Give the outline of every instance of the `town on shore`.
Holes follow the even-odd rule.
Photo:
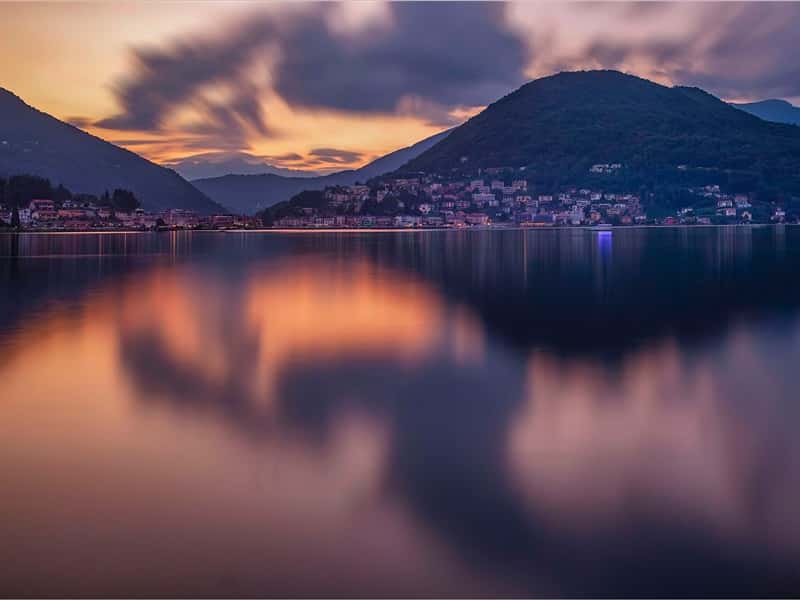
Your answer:
[[[329,187],[318,191],[305,191],[254,216],[228,214],[202,215],[190,210],[174,208],[156,212],[145,211],[131,193],[121,190],[102,196],[59,194],[60,188],[44,187],[54,191],[47,197],[0,204],[0,227],[32,231],[122,231],[252,229],[398,228],[536,227],[664,225],[720,225],[762,223],[796,223],[800,216],[777,203],[759,201],[753,194],[725,192],[720,185],[685,187],[666,207],[662,199],[640,192],[612,192],[596,187],[567,186],[559,190],[537,190],[520,174],[511,169],[484,169],[479,177],[467,179],[449,179],[441,176],[425,175],[377,179],[365,184]],[[614,163],[593,165],[590,172],[598,174],[612,174],[622,166]]]
[[[229,214],[201,215],[194,211],[176,208],[151,213],[142,207],[139,199],[131,190],[120,189],[108,190],[99,195],[72,192],[61,184],[55,185],[48,179],[34,175],[21,174],[0,179],[0,229],[32,231],[148,231],[168,229],[211,229],[260,228],[262,224],[260,218],[249,216],[238,216]]]
[[[796,222],[799,215],[790,213],[778,203],[759,201],[754,194],[725,192],[718,184],[678,189],[667,202],[651,193],[608,191],[607,186],[566,186],[557,190],[538,190],[516,169],[483,169],[477,178],[451,179],[435,175],[385,178],[372,181],[367,185],[335,186],[319,191],[308,191],[264,211],[262,217],[266,225],[281,228],[368,227],[425,227],[518,226],[522,227],[668,225],[715,225]],[[594,164],[589,172],[599,175],[614,174],[622,164]]]
[[[103,206],[98,206],[90,202],[84,203],[68,200],[58,205],[51,199],[32,199],[28,205],[17,210],[19,222],[17,228],[28,231],[151,231],[171,229],[259,229],[263,226],[260,218],[251,216],[225,214],[211,215],[200,215],[193,211],[182,209],[170,209],[155,213],[139,208],[124,210]],[[10,228],[14,223],[13,209],[0,205],[0,222],[5,222]]]

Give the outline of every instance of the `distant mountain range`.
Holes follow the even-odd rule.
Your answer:
[[[262,158],[246,152],[237,152],[211,152],[194,155],[170,162],[163,163],[163,165],[176,171],[187,180],[192,180],[219,177],[227,175],[243,175],[272,174],[287,177],[299,177],[304,178],[321,176],[319,172],[283,168],[272,165]]]
[[[210,198],[237,213],[253,213],[288,199],[303,190],[320,190],[329,186],[355,184],[393,171],[447,137],[450,129],[425,139],[411,146],[400,149],[377,159],[359,169],[343,171],[324,176],[310,177],[285,177],[274,174],[242,175],[228,175],[220,177],[192,180],[193,184]]]
[[[525,168],[525,178],[552,182],[579,182],[588,176],[593,163],[621,163],[631,186],[683,177],[688,172],[722,184],[739,177],[742,186],[769,185],[784,191],[800,192],[800,128],[768,122],[733,107],[698,88],[668,87],[615,71],[564,72],[533,81],[494,103],[455,129],[444,139],[404,165],[399,172],[465,173],[488,167]]]
[[[734,107],[698,88],[665,86],[616,71],[567,72],[535,80],[494,103],[462,125],[390,154],[358,170],[307,179],[281,177],[276,175],[228,176],[192,182],[215,201],[239,212],[252,212],[288,199],[304,190],[317,190],[336,185],[346,185],[383,175],[422,172],[452,175],[474,173],[481,168],[499,167],[524,168],[524,177],[544,186],[592,181],[598,177],[590,172],[594,164],[619,163],[624,167],[615,178],[616,184],[631,190],[647,185],[718,183],[751,190],[767,187],[783,192],[800,193],[800,129],[765,119],[788,121],[796,108],[780,100]],[[758,118],[750,113],[759,110]]]
[[[733,106],[756,116],[764,120],[781,123],[800,125],[800,107],[795,106],[785,100],[777,99],[770,99],[757,102],[737,104],[732,103]]]
[[[156,164],[31,107],[9,91],[0,88],[0,176],[31,174],[43,176],[78,193],[95,193],[120,187],[134,192],[146,209],[185,208],[204,213],[227,211],[251,214],[289,198],[302,191],[361,182],[387,174],[420,172],[454,174],[490,167],[524,168],[526,179],[551,183],[568,180],[575,183],[586,177],[594,163],[621,163],[629,184],[638,186],[671,178],[678,166],[720,183],[732,180],[800,194],[800,128],[786,123],[800,123],[800,109],[780,99],[732,106],[697,88],[668,87],[615,71],[564,72],[533,81],[497,101],[464,124],[388,154],[360,168],[323,175],[277,168],[250,154],[240,152],[205,154],[188,157],[169,165],[189,176],[232,171],[238,174],[193,179],[191,184],[173,170]]]
[[[7,90],[0,88],[0,176],[23,174],[38,175],[62,184],[74,192],[100,194],[106,190],[121,188],[134,192],[145,209],[156,211],[172,207],[189,209],[206,214],[224,210],[175,172],[155,164],[134,153],[114,145],[35,109]]]

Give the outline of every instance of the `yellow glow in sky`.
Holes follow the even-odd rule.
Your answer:
[[[800,20],[800,5],[764,3],[516,3],[505,5],[450,5],[444,15],[426,7],[405,5],[403,10],[380,1],[336,4],[295,2],[145,1],[124,0],[117,2],[0,2],[0,84],[33,106],[156,161],[167,164],[197,154],[245,152],[280,167],[332,171],[360,166],[379,156],[414,143],[475,114],[483,105],[511,91],[524,80],[564,70],[615,68],[667,84],[699,85],[727,100],[745,101],[777,96],[796,101],[798,92],[790,67],[781,66],[796,47],[796,25]],[[168,108],[145,126],[134,120],[140,131],[97,127],[96,122],[126,113],[119,94],[123,84],[142,75],[141,51],[157,53],[191,69],[223,64],[222,72],[188,81],[190,93],[176,97],[170,83],[185,82],[180,69],[160,73],[144,86],[144,93],[158,96]],[[282,59],[296,89],[276,91],[275,61]],[[214,113],[237,99],[237,93],[250,103],[242,112]],[[242,49],[235,46],[251,24],[259,41]],[[308,53],[316,58],[336,44],[331,60],[285,61]],[[333,149],[341,154],[337,159],[314,160],[314,149]],[[281,38],[280,34],[293,26],[306,34]],[[256,106],[263,114],[263,123],[249,119]],[[476,29],[461,34],[453,20]],[[286,100],[299,89],[306,102]],[[374,90],[381,102],[362,102]],[[324,32],[329,39],[319,40],[306,32]],[[373,69],[358,80],[365,61]]]
[[[12,91],[29,104],[60,119],[74,121],[87,131],[159,162],[166,162],[217,148],[186,147],[192,137],[181,133],[154,134],[146,132],[108,130],[92,126],[92,122],[114,114],[118,109],[113,90],[130,66],[132,48],[154,45],[190,33],[211,31],[222,23],[237,21],[253,11],[276,10],[284,5],[244,2],[93,2],[0,2],[0,56],[4,56],[0,78],[0,86]],[[243,150],[259,156],[269,157],[295,153],[305,156],[312,148],[331,147],[359,153],[362,157],[354,163],[337,165],[329,170],[358,166],[386,153],[416,142],[441,130],[413,117],[386,115],[363,115],[332,111],[294,110],[279,98],[271,95],[262,101],[272,129],[269,136],[253,136]],[[379,9],[356,6],[345,26],[356,27],[380,17]],[[304,168],[303,160],[282,166]]]

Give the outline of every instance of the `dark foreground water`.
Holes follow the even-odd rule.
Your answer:
[[[411,596],[476,595],[619,596],[800,596],[800,228],[625,229],[603,234],[580,230],[387,233],[233,233],[0,236],[0,596]]]

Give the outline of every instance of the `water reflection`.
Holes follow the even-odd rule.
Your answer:
[[[11,310],[0,332],[1,435],[6,444],[0,463],[8,493],[0,495],[1,591],[9,595],[794,595],[800,587],[800,446],[793,434],[799,416],[791,384],[798,358],[800,288],[790,276],[800,262],[794,230],[731,229],[590,234],[581,231],[388,234],[137,236],[65,236],[64,247],[49,237],[0,242],[0,275],[9,285],[1,300]],[[32,292],[19,307],[20,290]]]

